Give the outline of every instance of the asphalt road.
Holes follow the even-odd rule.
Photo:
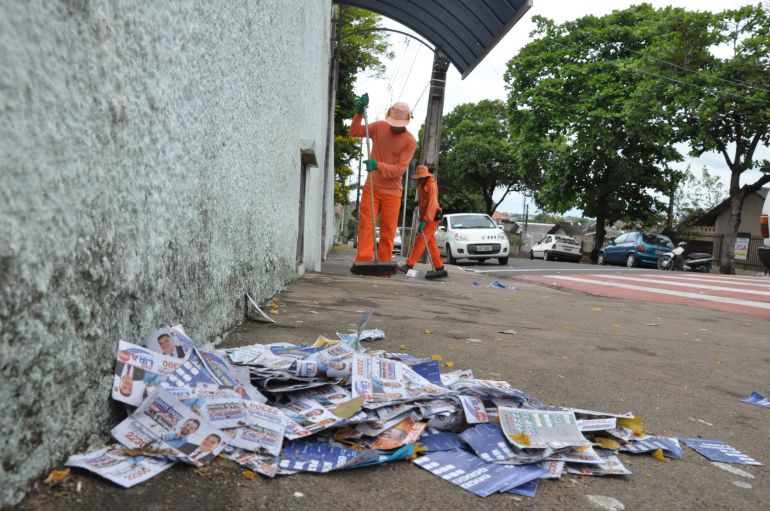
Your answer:
[[[643,418],[646,430],[657,435],[720,439],[765,464],[761,467],[738,466],[745,474],[726,471],[684,446],[684,460],[660,462],[648,455],[620,455],[633,476],[599,478],[564,475],[560,481],[542,481],[534,500],[503,493],[480,499],[405,461],[380,466],[316,476],[303,474],[286,477],[247,479],[236,464],[220,458],[201,470],[179,465],[128,491],[79,471],[61,488],[35,491],[19,509],[67,510],[132,508],[147,511],[167,509],[256,510],[337,510],[471,509],[475,511],[509,509],[563,510],[604,509],[591,503],[589,496],[611,497],[623,503],[626,510],[766,509],[770,498],[770,440],[768,433],[770,410],[740,402],[753,391],[770,394],[770,338],[766,319],[692,307],[595,296],[497,276],[467,273],[449,266],[449,280],[432,282],[399,275],[390,279],[352,277],[349,272],[353,251],[337,249],[319,274],[308,274],[279,295],[278,325],[246,322],[226,336],[224,347],[262,342],[312,342],[320,334],[328,336],[354,328],[363,310],[375,310],[371,326],[382,328],[388,337],[368,347],[390,351],[405,351],[421,358],[439,354],[456,369],[472,368],[477,378],[504,380],[545,403],[622,413],[629,411]],[[496,278],[517,286],[517,290],[488,288],[485,284]],[[515,260],[524,268],[533,262]],[[104,388],[105,406],[110,389]]]

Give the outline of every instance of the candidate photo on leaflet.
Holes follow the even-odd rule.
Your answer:
[[[116,360],[114,384],[117,391],[123,396],[131,400],[145,398],[147,394],[147,386],[154,382],[158,375],[127,363],[122,362]]]
[[[407,439],[407,433],[396,425],[378,435],[373,445],[377,448],[389,449],[392,448],[399,447],[405,443]]]
[[[157,338],[158,345],[163,355],[175,358],[184,358],[185,354],[183,348],[177,344],[170,334],[166,333],[162,333]]]
[[[195,433],[200,428],[200,420],[193,418],[189,418],[183,422],[181,428],[177,431],[172,431],[163,437],[164,442],[174,448],[185,454],[191,454],[198,446],[198,445],[188,441],[189,437]]]
[[[199,464],[203,464],[213,459],[216,455],[214,452],[222,440],[220,436],[212,433],[207,435],[203,440],[196,451],[192,452],[189,457],[193,461]]]
[[[367,177],[362,192],[362,198],[359,209],[358,244],[355,262],[366,262],[374,260],[374,225],[379,214],[380,239],[378,247],[378,261],[385,262],[391,261],[403,189],[403,177],[413,157],[416,147],[416,139],[406,128],[412,117],[412,112],[406,103],[396,102],[387,110],[385,121],[376,121],[369,124],[368,129],[372,145],[369,158],[366,162]],[[361,138],[366,136],[366,129],[362,122],[365,109],[370,101],[367,93],[356,100],[356,111],[348,132],[348,136]],[[374,206],[372,202],[370,188],[374,183]],[[371,216],[374,208],[374,218]]]

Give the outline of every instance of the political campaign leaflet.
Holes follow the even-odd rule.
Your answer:
[[[246,416],[245,421],[247,426],[238,428],[235,436],[230,443],[234,446],[251,451],[259,451],[263,450],[275,456],[279,455],[288,421],[288,418],[277,408],[264,404],[251,401],[244,401],[243,404]]]
[[[215,457],[227,444],[229,437],[165,390],[158,387],[129,417],[112,429],[111,434],[118,442],[131,449],[136,449],[144,454],[163,455],[197,466],[201,466]]]
[[[728,463],[754,465],[760,466],[763,464],[723,442],[718,440],[711,440],[695,438],[678,438],[684,443],[697,452],[712,461]]]
[[[66,466],[83,468],[117,484],[122,487],[128,488],[145,481],[171,467],[175,462],[160,458],[140,455],[136,456],[131,456],[126,453],[124,447],[118,444],[113,445],[82,455],[71,455],[65,463]]]
[[[261,402],[267,402],[266,398],[259,393],[252,385],[248,377],[242,382],[238,377],[238,373],[228,361],[226,353],[214,349],[196,348],[196,353],[200,358],[203,365],[211,376],[215,383],[224,388],[231,388],[245,399],[253,400]]]
[[[554,411],[519,409],[498,406],[501,426],[508,440],[519,448],[549,448],[558,449],[586,445],[590,445],[589,441],[582,435],[577,426],[575,415],[572,411]]]
[[[195,413],[204,418],[217,428],[221,429],[238,427],[244,424],[246,417],[243,404],[246,402],[238,395],[233,392],[231,396],[207,396],[205,389],[199,389],[193,392],[191,396],[185,399],[180,399],[185,405],[192,409]],[[229,389],[220,389],[222,390],[229,391]],[[217,394],[222,394],[222,392],[217,392]]]
[[[462,432],[460,436],[483,461],[501,464],[528,464],[542,461],[552,454],[552,449],[529,449],[525,450],[516,448],[509,443],[499,425],[489,423],[485,424],[479,424]]]
[[[334,446],[324,442],[317,442],[313,443],[301,441],[293,441],[285,444],[279,463],[279,468],[309,472],[323,473],[353,466],[378,458],[378,454],[375,450],[360,451],[350,448]]]
[[[246,292],[247,310],[253,311],[252,317],[257,321],[276,324],[276,321],[264,312],[250,295]]]
[[[584,416],[592,416],[587,418],[604,417],[612,417],[617,418],[630,419],[634,418],[633,413],[629,412],[622,414],[613,413],[598,411],[589,410],[577,408],[558,407],[565,411],[571,411],[577,416],[583,417]]]
[[[427,428],[419,440],[419,444],[428,452],[445,451],[465,448],[465,444],[459,434],[441,431],[430,428]]]
[[[561,461],[545,461],[540,464],[548,472],[540,477],[543,479],[558,479],[561,477],[563,470],[565,466],[565,462]]]
[[[508,382],[502,381],[471,379],[469,380],[459,379],[453,383],[447,385],[447,387],[460,393],[466,395],[468,394],[477,396],[484,399],[504,398],[516,400],[520,402],[524,402],[532,400],[530,396],[512,387]]]
[[[334,425],[342,420],[324,407],[316,400],[308,398],[298,398],[278,408],[289,419],[285,434],[286,438],[291,440],[311,435]]]
[[[406,418],[394,426],[384,431],[377,436],[370,446],[371,448],[383,450],[388,450],[395,449],[407,444],[412,444],[417,441],[426,427],[426,423],[418,421],[412,416]]]
[[[497,492],[504,491],[521,485],[540,476],[545,471],[539,466],[539,470],[518,470],[525,467],[512,467],[485,462],[467,451],[456,450],[450,451],[431,452],[414,460],[414,464],[469,492],[481,497],[485,497]]]
[[[381,357],[362,354],[357,352],[353,358],[352,389],[354,397],[362,396],[366,402],[411,401],[446,395],[450,393],[447,389],[434,385],[400,361],[392,360]]]
[[[611,430],[616,428],[617,419],[613,417],[609,418],[595,419],[578,419],[577,422],[578,427],[581,432],[602,431]]]
[[[548,460],[555,461],[561,461],[569,463],[588,464],[601,464],[605,462],[600,455],[589,445],[585,445],[583,446],[570,448],[562,451],[551,454],[548,458]]]
[[[340,339],[329,339],[321,335],[319,335],[316,340],[310,348],[317,348],[324,349],[330,346],[338,344],[344,341]]]
[[[421,362],[410,366],[412,370],[433,384],[439,386],[444,386],[441,380],[439,361],[429,360],[429,361]]]
[[[417,403],[398,403],[398,404],[381,407],[375,409],[375,412],[380,421],[388,421],[396,417],[402,416],[407,413],[418,408]]]
[[[418,418],[410,411],[408,410],[400,415],[397,415],[385,421],[379,420],[372,420],[358,424],[354,426],[355,430],[363,435],[372,437],[376,437],[385,431],[393,427],[409,417],[413,417]]]
[[[152,389],[158,386],[163,382],[184,363],[184,359],[169,357],[143,347],[125,341],[119,340],[117,349],[112,391],[112,399],[134,406],[138,406]]]
[[[517,487],[508,490],[505,492],[520,495],[532,498],[536,495],[538,483],[538,479],[536,479]]]
[[[344,403],[348,402],[352,397],[351,392],[339,385],[328,384],[296,393],[288,397],[292,400],[303,398],[309,398],[316,401],[324,407],[331,410]]]
[[[482,401],[480,398],[472,396],[458,395],[457,397],[461,402],[467,423],[472,424],[484,423],[489,422],[489,419]]]
[[[683,453],[677,438],[667,437],[660,437],[650,436],[644,440],[625,443],[618,449],[623,452],[636,453],[646,453],[661,449],[665,456],[676,459],[682,459]]]
[[[340,343],[328,347],[319,352],[313,353],[302,359],[296,361],[295,370],[297,377],[304,378],[323,377],[342,378],[346,378],[350,376],[351,372],[352,359],[354,351],[351,347],[346,344]]]
[[[630,475],[633,473],[623,465],[618,456],[611,451],[606,451],[600,457],[603,463],[597,464],[567,464],[566,472],[570,474],[592,476],[625,475]]]
[[[252,452],[238,448],[230,447],[225,450],[225,453],[229,459],[248,469],[271,478],[278,474],[279,470],[278,463],[278,457],[268,454],[264,454]]]
[[[455,383],[460,380],[465,380],[465,381],[474,379],[472,370],[468,369],[466,370],[458,370],[448,373],[441,374],[440,377],[443,385],[449,387]]]
[[[750,396],[743,400],[740,400],[743,402],[760,406],[770,408],[770,398],[767,398],[761,394],[755,391],[753,391]]]
[[[159,354],[172,358],[186,360],[194,348],[194,343],[185,335],[181,325],[176,325],[173,327],[168,327],[159,329],[151,333],[143,339],[143,343],[147,348]]]

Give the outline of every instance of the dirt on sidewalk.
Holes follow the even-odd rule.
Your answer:
[[[248,321],[228,334],[220,347],[275,342],[312,343],[318,335],[334,337],[335,333],[354,330],[363,311],[375,311],[368,327],[383,329],[386,339],[365,345],[370,348],[406,352],[419,357],[442,356],[443,371],[471,368],[477,378],[504,380],[545,403],[620,413],[630,411],[643,418],[648,431],[662,436],[699,437],[722,440],[765,464],[770,463],[770,442],[767,431],[770,410],[739,402],[754,390],[768,392],[770,368],[770,341],[766,321],[684,306],[616,300],[572,293],[510,279],[500,281],[517,289],[487,287],[494,279],[447,266],[450,278],[433,282],[400,274],[392,278],[351,277],[352,250],[335,249],[321,272],[305,275],[275,298],[276,325]],[[61,488],[36,490],[17,508],[50,510],[130,508],[146,511],[165,509],[255,510],[359,509],[374,507],[385,510],[424,509],[596,509],[587,495],[610,496],[622,502],[626,509],[763,509],[770,500],[770,479],[766,467],[738,467],[754,475],[752,480],[718,468],[684,445],[684,460],[660,462],[648,455],[622,455],[623,462],[634,474],[629,477],[580,477],[566,474],[561,481],[542,481],[534,499],[501,493],[480,499],[405,461],[323,475],[299,474],[287,477],[247,479],[239,466],[222,458],[199,470],[179,465],[134,488],[125,490],[79,471]]]

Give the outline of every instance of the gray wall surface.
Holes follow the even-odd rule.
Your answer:
[[[136,340],[159,325],[181,321],[193,339],[204,343],[241,321],[245,291],[260,299],[271,296],[297,275],[296,257],[301,145],[314,145],[319,167],[307,169],[304,269],[315,270],[321,266],[323,219],[332,219],[325,231],[327,248],[333,235],[332,172],[324,172],[325,156],[330,149],[328,117],[331,0],[190,1],[0,0],[0,377],[0,507],[16,503],[30,483],[72,453],[102,439],[117,416],[108,399],[117,338]]]

